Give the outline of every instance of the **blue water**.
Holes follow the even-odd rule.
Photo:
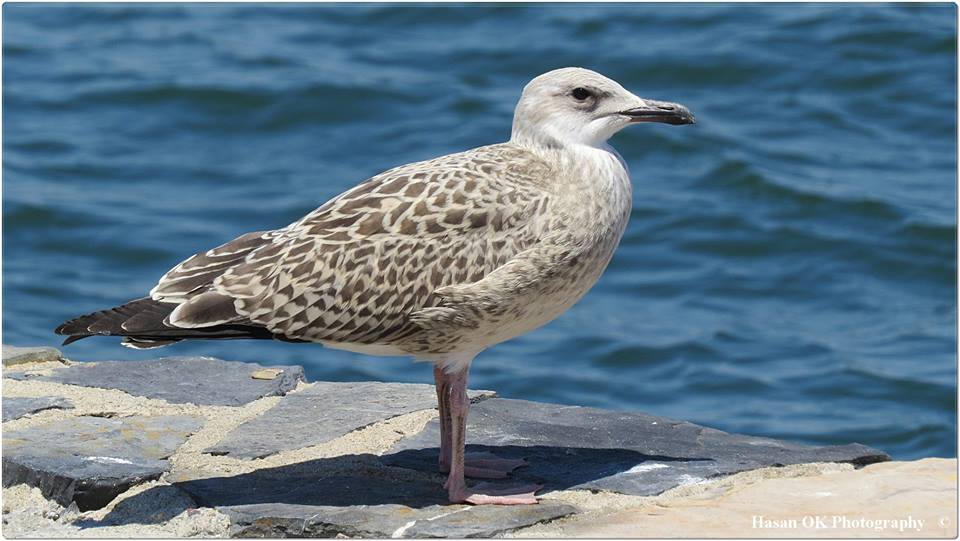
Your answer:
[[[613,140],[631,167],[635,193],[633,215],[622,244],[605,276],[583,301],[548,327],[487,351],[474,364],[471,384],[510,397],[651,412],[734,431],[820,444],[860,441],[902,458],[956,455],[956,91],[956,7],[949,5],[723,5],[255,5],[61,5],[3,4],[3,342],[23,345],[58,344],[51,330],[64,319],[141,296],[177,261],[248,231],[284,226],[348,187],[391,166],[507,139],[518,92],[531,77],[558,66],[581,65],[608,74],[639,95],[684,103],[697,114],[697,126],[646,125],[630,128]],[[269,364],[302,363],[312,379],[431,382],[430,367],[398,358],[375,358],[308,345],[246,341],[189,343],[142,353],[119,347],[118,340],[92,338],[65,348],[69,358],[87,360],[202,354]]]

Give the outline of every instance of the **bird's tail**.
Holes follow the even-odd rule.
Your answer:
[[[262,327],[247,323],[220,325],[198,328],[182,328],[173,326],[168,323],[168,316],[177,307],[177,303],[167,303],[144,297],[113,308],[92,313],[67,321],[55,329],[54,333],[67,336],[62,345],[67,345],[78,340],[92,336],[99,335],[124,337],[122,342],[124,346],[140,349],[147,349],[165,346],[186,339],[225,339],[242,338],[265,339],[275,338],[272,332]]]
[[[54,333],[67,336],[62,345],[67,345],[78,340],[96,335],[124,336],[123,344],[131,347],[140,348],[158,347],[179,341],[178,339],[154,339],[138,336],[138,332],[164,329],[163,321],[176,305],[156,301],[150,298],[141,298],[113,308],[84,315],[65,322],[55,329]]]

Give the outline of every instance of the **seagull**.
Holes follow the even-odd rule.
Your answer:
[[[626,126],[641,123],[694,124],[694,115],[683,105],[638,97],[613,80],[591,70],[571,66],[537,76],[525,86],[515,110],[510,141],[392,168],[363,182],[284,228],[248,233],[208,251],[191,256],[164,274],[146,297],[65,322],[54,332],[68,336],[63,345],[94,335],[120,336],[125,346],[144,349],[163,346],[186,339],[269,339],[311,343],[372,355],[408,356],[433,363],[441,430],[439,470],[449,475],[444,486],[452,503],[513,505],[537,503],[537,485],[495,489],[488,481],[470,488],[464,478],[501,479],[526,462],[465,453],[465,433],[469,402],[466,389],[471,362],[484,349],[536,329],[559,316],[585,295],[604,271],[626,227],[631,209],[631,182],[624,159],[606,141]]]

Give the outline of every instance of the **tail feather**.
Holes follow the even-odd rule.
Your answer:
[[[56,328],[55,333],[68,336],[62,344],[65,345],[90,336],[100,335],[125,337],[124,345],[137,348],[158,347],[186,339],[235,339],[239,338],[262,339],[275,339],[287,340],[282,336],[277,336],[267,329],[248,321],[241,321],[201,328],[185,328],[173,326],[165,322],[172,311],[177,307],[177,303],[162,302],[146,297],[113,308],[92,313],[67,321]]]
[[[94,335],[85,334],[87,335],[72,335],[67,338],[63,341],[61,345],[65,346],[82,339],[87,338]]]
[[[157,348],[181,341],[177,339],[167,340],[150,340],[128,337],[124,337],[121,341],[121,345],[134,349],[150,349]]]
[[[103,335],[122,334],[122,323],[142,313],[148,313],[156,311],[167,314],[176,306],[164,303],[147,298],[141,298],[113,308],[92,313],[70,320],[62,324],[54,332],[63,335],[83,335],[90,336],[99,334]]]

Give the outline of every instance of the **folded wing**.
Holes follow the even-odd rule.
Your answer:
[[[245,331],[250,337],[365,344],[389,343],[418,331],[409,315],[438,301],[433,291],[445,286],[477,281],[538,240],[540,217],[548,203],[542,180],[546,163],[510,145],[497,145],[396,168],[374,177],[334,199],[297,222],[279,230],[246,234],[221,246],[189,258],[164,275],[147,299],[141,299],[94,320],[60,327],[64,334],[118,334],[141,340],[235,337]]]

